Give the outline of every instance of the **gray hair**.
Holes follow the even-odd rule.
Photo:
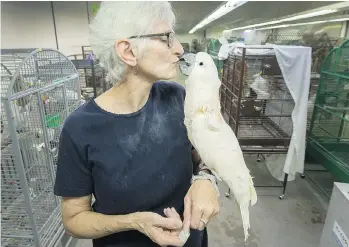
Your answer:
[[[114,46],[116,40],[136,35],[148,34],[153,33],[153,27],[159,23],[167,21],[172,28],[175,23],[175,17],[169,2],[161,1],[107,1],[102,3],[95,17],[92,21],[90,25],[89,41],[94,54],[99,60],[100,64],[107,72],[107,81],[114,84],[123,79],[127,66],[120,58],[115,51]],[[146,39],[131,39],[131,47],[138,47],[140,51],[140,54],[143,54],[144,48],[147,41]]]

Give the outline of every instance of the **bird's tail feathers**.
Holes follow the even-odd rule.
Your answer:
[[[249,189],[250,195],[251,205],[252,207],[255,203],[256,205],[257,199],[257,194],[253,183],[252,176],[250,179],[250,184]]]
[[[240,212],[242,219],[243,229],[244,231],[245,241],[247,240],[249,235],[248,231],[250,228],[249,212],[248,205],[240,205]]]

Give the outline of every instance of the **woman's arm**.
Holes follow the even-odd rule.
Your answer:
[[[133,230],[136,228],[135,224],[135,220],[133,215],[122,215],[118,216],[110,215],[105,215],[92,211],[91,204],[91,200],[92,196],[90,195],[88,196],[72,198],[63,198],[61,203],[62,215],[63,222],[64,226],[69,233],[75,237],[80,238],[86,238],[93,239],[103,237],[115,233],[129,230]]]
[[[92,211],[91,204],[92,195],[74,198],[70,197],[64,197],[61,204],[63,224],[68,233],[77,238],[85,238],[94,239],[103,237],[115,233],[131,230],[136,230],[146,235],[154,242],[162,246],[182,246],[184,243],[176,235],[171,235],[170,230],[177,230],[182,228],[182,223],[180,219],[163,217],[155,213],[149,212],[139,212],[123,215],[106,215]]]
[[[217,190],[218,190],[216,182],[210,181],[205,179],[201,180],[197,180],[193,182],[191,186],[184,199],[184,219],[183,224],[187,225],[189,221],[190,227],[194,229],[203,230],[206,226],[202,221],[208,222],[210,219],[219,213],[219,194],[217,194]],[[203,163],[199,154],[195,148],[192,148],[192,157],[194,169],[194,175],[199,174],[200,171],[213,175],[212,174],[211,170]]]
[[[201,171],[206,172],[204,173],[212,174],[211,170],[203,163],[201,158],[199,154],[195,148],[193,146],[191,153],[192,151],[193,168],[193,174],[197,174]]]

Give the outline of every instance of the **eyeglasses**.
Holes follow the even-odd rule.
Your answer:
[[[174,32],[172,31],[170,32],[163,33],[151,34],[142,35],[136,36],[132,36],[128,38],[131,39],[136,38],[151,37],[159,37],[166,36],[167,38],[167,44],[169,48],[172,48],[174,39]]]

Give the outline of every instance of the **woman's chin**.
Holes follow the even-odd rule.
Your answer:
[[[165,68],[154,68],[151,74],[150,72],[149,74],[157,80],[155,81],[162,80],[171,80],[176,78],[179,71],[180,70],[176,68],[178,67],[173,65],[176,65],[174,64],[170,66]]]
[[[177,71],[175,70],[171,71],[168,72],[170,73],[166,73],[166,76],[165,73],[162,77],[163,80],[168,80],[175,79],[177,75]]]

